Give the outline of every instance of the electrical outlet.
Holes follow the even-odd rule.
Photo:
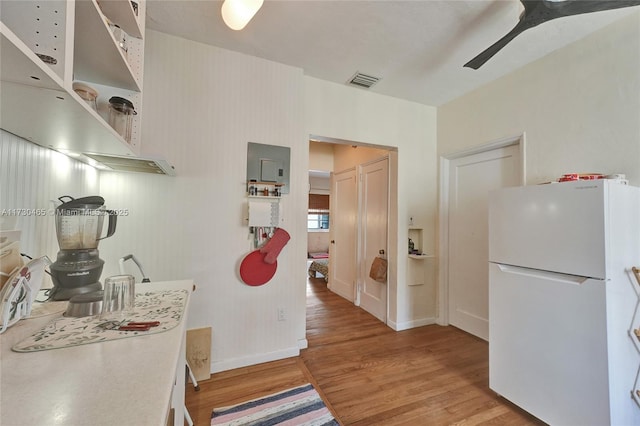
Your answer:
[[[284,321],[288,318],[286,318],[286,314],[284,308],[278,308],[277,312],[278,316],[278,321]]]

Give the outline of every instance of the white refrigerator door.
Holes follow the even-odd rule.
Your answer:
[[[489,297],[490,312],[489,367],[489,384],[491,389],[547,423],[554,425],[609,425],[609,389],[607,375],[606,285],[604,281],[587,278],[489,263],[490,282]]]
[[[489,261],[497,263],[513,265],[568,274],[598,278],[605,278],[605,192],[607,188],[606,181],[582,181],[543,185],[507,188],[489,193]]]

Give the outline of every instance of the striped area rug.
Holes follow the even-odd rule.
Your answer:
[[[335,419],[317,392],[311,384],[301,386],[236,405],[228,407],[214,409],[212,413],[211,426],[268,426],[272,425],[291,426],[303,426],[340,425]]]

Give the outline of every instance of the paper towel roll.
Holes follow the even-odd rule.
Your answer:
[[[274,226],[272,223],[272,202],[253,201],[249,201],[249,226],[268,226],[266,227]]]

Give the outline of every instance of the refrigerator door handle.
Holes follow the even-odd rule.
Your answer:
[[[509,273],[526,276],[534,277],[550,281],[554,281],[556,282],[576,285],[580,285],[590,279],[589,277],[571,275],[541,270],[520,267],[516,266],[500,264],[496,264],[501,272]]]

